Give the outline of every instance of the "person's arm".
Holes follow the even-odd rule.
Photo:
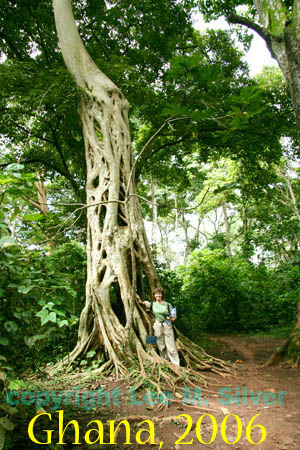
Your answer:
[[[137,299],[139,303],[141,303],[145,306],[149,308],[150,308],[151,303],[148,301],[142,301],[139,295],[137,293],[136,295]]]
[[[151,302],[147,301],[142,301],[142,302],[146,307],[150,308],[151,304]]]

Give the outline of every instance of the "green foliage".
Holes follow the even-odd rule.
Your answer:
[[[16,154],[26,165],[44,172],[46,177],[56,178],[58,174],[68,180],[78,201],[84,202],[85,157],[77,106],[80,94],[65,67],[60,53],[57,48],[57,40],[51,0],[26,2],[22,0],[16,0],[12,6],[8,1],[3,7],[1,23],[0,53],[6,57],[0,66],[1,87],[0,98],[0,124],[2,131],[2,141],[6,145],[5,159],[7,163],[15,161]],[[194,5],[194,0],[185,0],[181,2],[166,0],[163,4],[159,1],[140,0],[135,2],[124,0],[108,4],[104,1],[93,0],[86,3],[79,1],[73,1],[74,12],[82,39],[92,57],[104,73],[120,87],[130,102],[132,114],[146,119],[156,114],[153,110],[154,98],[158,97],[156,91],[156,86],[177,46],[183,45],[192,32],[191,21],[191,11]],[[134,119],[131,129],[134,138],[136,128]]]
[[[86,275],[85,264],[85,250],[74,241],[59,248],[50,256],[45,252],[37,250],[29,250],[16,245],[6,246],[0,250],[0,285],[1,299],[0,308],[1,340],[3,347],[3,356],[9,358],[10,364],[0,362],[4,370],[12,369],[21,370],[27,365],[40,365],[43,359],[48,360],[54,359],[60,354],[66,353],[74,343],[76,339],[76,325],[78,321],[78,317],[84,304],[85,279]]]
[[[177,306],[179,298],[178,297],[178,293],[181,291],[182,281],[175,270],[172,270],[166,267],[166,265],[162,263],[156,263],[156,267],[160,281],[165,292],[165,297],[166,301],[170,303],[173,306]]]
[[[290,325],[293,321],[300,283],[300,269],[290,261],[289,265],[282,265],[275,269],[268,268],[262,264],[256,266],[239,256],[229,259],[222,250],[207,250],[194,251],[186,267],[180,267],[179,272],[183,281],[181,295],[177,302],[178,308],[182,317],[180,324],[188,335],[200,333],[204,330],[209,332],[256,331],[270,329],[274,327]]]

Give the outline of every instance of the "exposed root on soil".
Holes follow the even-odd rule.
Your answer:
[[[164,390],[175,392],[179,387],[186,386],[196,387],[200,385],[207,390],[207,379],[202,372],[210,372],[219,377],[236,377],[235,365],[214,357],[205,352],[203,348],[193,342],[176,329],[177,336],[176,345],[181,361],[181,366],[176,365],[158,355],[154,346],[145,347],[146,336],[142,336],[143,331],[139,330],[142,337],[138,337],[137,327],[141,323],[136,320],[136,328],[132,327],[128,337],[128,345],[124,342],[120,344],[122,340],[122,326],[117,327],[113,322],[108,326],[109,316],[105,322],[100,310],[99,303],[95,301],[94,312],[97,318],[90,333],[86,333],[86,327],[79,331],[80,338],[74,350],[65,358],[50,369],[49,373],[53,375],[57,372],[63,370],[72,370],[72,365],[84,358],[88,349],[96,351],[102,359],[108,359],[101,366],[92,372],[95,375],[106,375],[112,373],[118,379],[128,379],[130,384],[137,390],[142,387],[151,387],[158,395],[161,400],[158,408],[163,407],[165,403],[168,404]],[[151,332],[152,326],[148,316],[144,317],[147,332]],[[100,324],[98,330],[101,330],[102,341],[96,331],[96,323]]]
[[[169,423],[173,422],[177,424],[186,425],[186,420],[184,417],[174,416],[176,415],[168,416],[163,416],[153,417],[145,415],[128,415],[130,416],[119,417],[114,420],[114,425],[116,428],[116,424],[117,425],[123,421],[127,421],[129,423],[142,422],[146,420],[149,420],[154,423]],[[191,429],[195,428],[196,424],[197,423],[193,423]],[[103,425],[108,427],[110,425],[105,423]],[[210,411],[214,411],[211,408]]]
[[[266,368],[277,364],[281,362],[286,366],[290,366],[293,368],[299,368],[300,357],[299,348],[293,343],[291,337],[277,350],[273,353],[266,363]]]
[[[167,407],[169,403],[168,396],[166,391],[170,391],[174,394],[182,398],[182,388],[189,386],[195,388],[202,384],[202,390],[209,392],[207,379],[200,371],[210,371],[223,377],[228,376],[232,377],[236,375],[234,365],[208,355],[203,349],[192,342],[180,333],[178,332],[179,337],[176,342],[178,351],[185,361],[185,366],[178,366],[162,358],[157,354],[148,354],[141,346],[137,351],[138,366],[133,370],[129,370],[128,376],[130,385],[133,386],[133,390],[136,391],[142,387],[151,389],[155,391],[159,399],[155,409],[157,411]],[[208,408],[195,407],[200,410],[208,410]],[[172,395],[172,403],[176,401]]]
[[[196,371],[209,371],[214,373],[222,377],[231,376],[235,376],[235,364],[230,364],[225,361],[218,358],[213,357],[204,351],[204,349],[190,340],[176,329],[177,334],[178,338],[176,342],[177,349],[185,360],[185,364],[187,368],[191,370],[191,372]]]
[[[183,365],[178,366],[158,355],[153,347],[146,351],[140,341],[136,341],[136,353],[125,358],[116,350],[111,345],[109,355],[109,359],[98,368],[91,372],[94,375],[107,375],[113,373],[116,378],[127,379],[135,391],[141,388],[149,387],[156,392],[160,401],[157,407],[157,411],[168,405],[168,400],[165,391],[167,390],[178,394],[181,388],[187,386],[195,388],[201,385],[208,393],[208,384],[207,379],[202,372],[210,372],[223,378],[236,376],[235,365],[209,355],[199,346],[193,342],[177,330],[177,335],[176,345]],[[52,375],[62,369],[70,368],[75,355],[82,358],[82,352],[78,348],[71,353],[73,353],[73,358],[65,358],[49,371]],[[83,344],[84,348],[86,343]]]

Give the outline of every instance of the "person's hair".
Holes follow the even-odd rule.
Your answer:
[[[155,300],[155,296],[154,296],[156,292],[161,292],[162,295],[162,299],[164,299],[165,295],[165,293],[163,289],[161,288],[155,288],[154,290],[153,288],[152,294],[152,298],[153,302]]]

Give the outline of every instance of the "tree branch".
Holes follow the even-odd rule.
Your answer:
[[[238,24],[243,25],[252,30],[256,32],[259,36],[263,38],[273,58],[276,59],[275,55],[272,49],[272,42],[270,34],[261,26],[253,21],[242,16],[234,14],[231,14],[226,17],[229,23],[234,24]]]
[[[112,89],[116,87],[112,81],[99,69],[90,56],[85,47],[79,34],[75,21],[72,9],[71,0],[53,0],[53,5],[56,27],[60,45],[65,63],[69,71],[77,84],[87,92],[89,88],[86,82],[90,79],[94,80],[94,77],[97,77],[97,84],[99,84],[99,88],[105,86]]]
[[[30,164],[39,163],[43,165],[44,167],[52,170],[58,173],[64,177],[68,179],[68,174],[56,166],[55,166],[50,163],[38,158],[34,158],[36,159],[24,160],[18,160],[17,162],[20,164],[25,164],[23,165]],[[10,161],[0,164],[0,168],[9,166],[9,165],[14,163],[17,161],[15,160],[11,161]]]
[[[172,146],[180,143],[188,139],[189,137],[187,134],[180,139],[176,141],[170,142],[163,145],[162,145],[156,149],[152,151],[151,156],[149,157],[151,157],[159,151],[164,148]]]
[[[37,134],[33,133],[32,134],[32,130],[28,129],[24,126],[17,123],[15,123],[16,128],[18,128],[24,132],[30,137],[32,136],[37,138],[44,142],[46,142],[52,145],[55,145],[55,143],[49,139],[43,137]]]
[[[143,163],[149,156],[150,155],[145,154],[146,150],[151,151],[147,149],[149,149],[151,144],[152,144],[159,135],[164,128],[172,122],[180,120],[185,120],[190,118],[186,116],[175,118],[172,116],[167,119],[166,120],[161,126],[150,138],[146,143],[137,157],[134,162],[130,175],[128,185],[129,186],[131,179],[136,167],[139,160],[140,160],[139,165],[139,169],[138,174],[140,174],[142,169]],[[137,183],[138,176],[136,177],[136,181]],[[143,158],[141,161],[142,156]]]

